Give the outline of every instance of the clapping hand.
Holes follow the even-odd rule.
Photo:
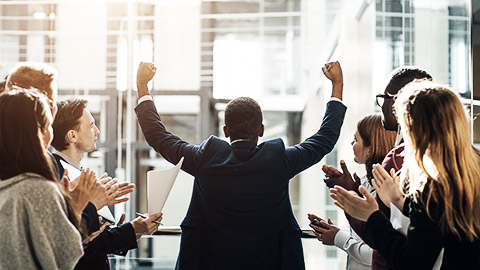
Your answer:
[[[134,191],[135,185],[131,183],[126,182],[118,183],[118,179],[110,177],[105,173],[98,181],[101,185],[101,186],[92,191],[92,198],[91,202],[96,206],[97,210],[103,208],[104,206],[124,202],[130,199],[126,197],[123,198],[121,197]]]
[[[403,209],[403,201],[404,203],[403,195],[399,187],[399,181],[400,177],[393,167],[390,171],[390,175],[380,164],[374,164],[372,173],[373,171],[374,180],[371,182],[376,191],[379,197],[386,206],[390,207],[390,203],[393,203],[399,210]]]
[[[345,163],[342,159],[340,163],[343,173],[339,171],[335,168],[331,166],[323,165],[322,169],[325,174],[324,182],[329,188],[333,188],[335,185],[340,186],[348,190],[352,190],[358,193],[358,188],[360,185],[360,178],[354,172],[353,179]]]
[[[68,182],[68,176],[64,175],[62,182],[66,188],[66,191],[68,191],[72,199],[72,206],[76,214],[80,216],[83,210],[92,198],[91,191],[96,189],[101,188],[101,184],[96,181],[96,174],[91,170],[87,168],[82,170],[81,175],[75,180],[76,184],[75,188],[72,188]]]
[[[362,221],[366,221],[371,214],[380,209],[374,197],[368,192],[364,186],[360,186],[359,189],[360,194],[364,196],[364,199],[352,194],[340,186],[336,186],[330,189],[331,195],[330,195],[335,201],[333,203],[342,209],[351,216]]]

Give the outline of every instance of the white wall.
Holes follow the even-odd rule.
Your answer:
[[[190,1],[180,2],[179,4],[157,4],[155,8],[155,14],[156,18],[155,23],[154,58],[157,71],[154,81],[154,88],[164,90],[198,90],[200,86],[200,3],[197,1]]]
[[[58,35],[56,38],[56,66],[59,72],[59,78],[58,82],[59,88],[68,89],[103,89],[106,85],[106,53],[107,5],[106,1],[93,4],[80,1],[66,1],[58,4],[56,18],[56,27]]]

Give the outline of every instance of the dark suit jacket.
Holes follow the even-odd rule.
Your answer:
[[[480,269],[480,239],[478,238],[471,242],[463,235],[459,238],[450,232],[442,233],[439,224],[440,217],[444,207],[441,205],[432,204],[429,208],[432,218],[429,217],[425,208],[422,204],[416,203],[410,195],[405,199],[403,213],[404,215],[410,217],[410,222],[406,237],[394,229],[391,224],[389,218],[384,215],[381,211],[377,211],[371,215],[367,221],[365,229],[366,236],[372,241],[375,247],[390,264],[396,269],[406,269],[410,270],[423,269],[432,269],[443,247],[444,251],[441,269]],[[427,184],[424,190],[430,188]]]
[[[175,164],[184,156],[182,169],[195,177],[193,192],[188,212],[181,225],[182,235],[176,269],[230,269],[292,269],[299,270],[305,268],[301,240],[301,231],[292,212],[288,190],[290,178],[318,162],[333,149],[339,135],[346,109],[342,103],[335,101],[328,102],[323,123],[319,131],[299,145],[286,148],[281,139],[270,140],[259,145],[248,141],[240,141],[230,144],[212,135],[199,146],[187,143],[166,130],[158,114],[152,101],[144,101],[135,108],[143,132],[148,143],[168,161]]]
[[[81,270],[79,269],[92,270],[106,270],[110,269],[107,254],[113,253],[119,255],[126,255],[127,251],[131,249],[137,248],[137,244],[135,232],[132,225],[128,222],[117,227],[107,228],[86,246],[84,250],[84,254],[80,259],[74,269]],[[87,228],[88,234],[90,234],[100,229],[100,224],[98,220],[98,214],[95,205],[89,202],[88,204],[82,213],[82,218]],[[62,176],[64,172],[64,169],[60,162],[61,159],[66,162],[60,155],[53,154],[59,167]]]

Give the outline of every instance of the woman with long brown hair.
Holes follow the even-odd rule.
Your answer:
[[[96,179],[94,173],[90,171],[84,172],[74,191],[65,190],[65,186],[57,182],[51,158],[47,154],[46,149],[51,141],[53,135],[51,125],[53,121],[51,110],[44,96],[28,90],[6,92],[0,95],[0,238],[4,242],[0,246],[0,269],[72,269],[82,254],[82,249],[81,237],[77,229],[81,212],[89,200],[88,190],[96,184]]]
[[[373,175],[372,172],[372,166],[377,163],[382,162],[385,156],[395,144],[396,132],[385,130],[382,124],[382,119],[380,115],[368,115],[357,122],[357,128],[352,143],[354,161],[359,164],[364,164],[367,174],[359,180],[354,173],[356,180],[355,184],[352,180],[352,189],[358,190],[358,185],[364,185],[371,194],[375,192],[372,186]],[[371,269],[372,249],[366,244],[362,240],[352,229],[348,230],[337,228],[329,219],[327,223],[317,216],[309,213],[308,217],[312,222],[315,218],[321,222],[321,226],[310,224],[313,229],[317,239],[325,245],[334,245],[348,253],[347,264],[347,269]],[[334,168],[330,166],[329,172],[336,173]],[[343,168],[344,163],[341,161]]]
[[[409,83],[398,95],[394,107],[405,139],[405,163],[399,180],[393,170],[389,173],[379,166],[374,166],[375,185],[385,203],[392,203],[411,219],[406,236],[394,229],[389,221],[378,209],[378,205],[374,199],[364,188],[359,188],[365,199],[353,196],[340,187],[331,188],[334,203],[356,218],[367,221],[365,229],[366,235],[389,263],[397,269],[469,269],[480,269],[480,154],[471,144],[470,127],[466,111],[458,97],[450,88],[427,81]]]

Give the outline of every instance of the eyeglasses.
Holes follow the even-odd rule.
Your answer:
[[[380,94],[376,95],[376,104],[380,107],[384,106],[383,105],[385,100],[388,99],[393,99],[394,97],[393,95],[383,94]]]

